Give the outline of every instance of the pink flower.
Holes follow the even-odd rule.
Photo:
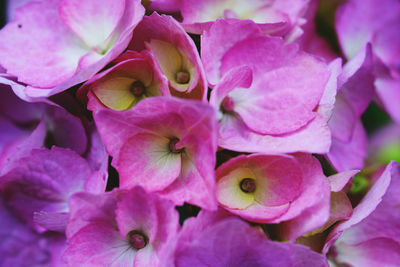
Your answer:
[[[37,98],[50,96],[88,79],[121,53],[127,46],[132,36],[132,30],[142,17],[145,9],[140,5],[140,1],[102,1],[101,5],[89,0],[47,0],[40,2],[31,2],[17,10],[14,21],[7,24],[0,32],[0,38],[9,41],[0,43],[0,61],[2,66],[7,69],[8,73],[18,77],[18,81],[27,84],[24,94],[29,97]]]
[[[226,162],[219,167],[216,172],[217,180],[217,198],[220,205],[231,213],[238,215],[250,221],[265,223],[277,223],[290,220],[300,215],[308,209],[316,211],[318,204],[323,203],[321,208],[318,208],[321,212],[319,217],[308,230],[321,226],[328,219],[329,213],[329,197],[330,191],[329,184],[318,161],[310,155],[297,153],[293,155],[270,155],[262,154],[242,155],[234,158]]]
[[[328,152],[331,140],[325,117],[317,112],[320,102],[325,101],[325,92],[333,90],[333,94],[328,95],[333,101],[335,93],[335,81],[329,78],[328,66],[310,55],[298,50],[297,44],[286,45],[281,38],[275,37],[263,36],[255,24],[248,21],[218,20],[211,28],[209,32],[204,32],[202,40],[202,58],[210,84],[218,84],[211,93],[210,103],[218,110],[219,128],[219,146],[227,149],[244,152],[284,153],[300,151],[316,153],[323,153]]]
[[[136,28],[133,33],[135,37],[129,45],[129,49],[140,51],[147,49],[151,52],[164,76],[169,80],[169,85],[172,95],[185,98],[200,99],[206,100],[207,94],[207,84],[203,68],[194,42],[176,20],[169,16],[154,14],[143,18]]]
[[[156,67],[151,55],[146,50],[139,53],[132,51],[128,51],[116,59],[117,64],[103,72],[96,75],[89,80],[79,89],[78,94],[81,98],[86,98],[86,93],[89,100],[87,108],[95,112],[101,109],[108,108],[116,110],[124,110],[132,108],[140,101],[147,97],[162,95],[166,96],[170,95],[166,79],[162,75]]]
[[[129,188],[139,185],[150,191],[157,191],[171,199],[177,204],[182,204],[186,202],[208,209],[214,209],[216,205],[215,198],[215,179],[214,173],[216,146],[216,123],[214,110],[208,105],[199,101],[188,100],[166,97],[153,97],[142,100],[133,110],[118,112],[110,110],[103,110],[95,114],[95,120],[108,151],[113,158],[113,164],[119,172],[120,188]]]
[[[178,214],[171,202],[161,198],[154,194],[148,194],[142,189],[137,187],[128,191],[117,190],[99,195],[84,193],[74,195],[70,200],[71,214],[67,229],[67,239],[68,245],[63,257],[69,266],[97,266],[101,265],[112,266],[160,266],[165,261],[169,246],[173,246],[174,238],[179,228],[178,219]]]

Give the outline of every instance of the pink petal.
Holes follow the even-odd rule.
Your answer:
[[[149,238],[149,243],[153,243],[157,234],[157,228],[159,227],[157,219],[157,213],[153,197],[145,192],[142,188],[136,187],[127,193],[123,195],[122,199],[118,203],[116,213],[116,219],[122,238],[126,237],[130,231],[137,230],[143,231],[145,235]]]
[[[338,171],[345,171],[351,169],[362,169],[364,165],[364,160],[367,155],[367,137],[362,125],[361,121],[358,121],[355,126],[350,142],[345,142],[338,140],[335,138],[332,139],[332,145],[330,150],[327,154],[327,158],[334,168]]]
[[[356,266],[374,266],[381,267],[392,266],[394,267],[400,265],[400,243],[399,243],[387,238],[378,238],[355,244],[340,244],[337,249],[338,253],[337,261],[341,262],[350,263]]]
[[[322,171],[322,168],[318,160],[309,154],[298,153],[294,156],[302,167],[303,175],[302,191],[297,199],[291,203],[290,208],[282,217],[277,218],[274,222],[279,222],[291,219],[301,214],[305,211],[308,212],[317,210],[321,212],[320,215],[325,214],[325,216],[317,216],[314,218],[307,218],[310,219],[315,219],[319,222],[314,225],[320,226],[329,218],[329,205],[325,200],[329,199],[330,186],[325,176]]]
[[[331,191],[336,192],[337,192],[341,191],[344,187],[350,180],[355,175],[360,171],[358,170],[349,170],[347,171],[341,172],[334,175],[332,175],[328,177],[331,187]]]
[[[181,155],[178,153],[171,153],[169,150],[170,139],[152,134],[139,134],[130,138],[123,146],[120,152],[118,162],[116,162],[116,166],[119,171],[120,177],[120,186],[123,188],[130,188],[136,185],[140,185],[151,191],[156,191],[164,189],[178,177],[181,171]]]
[[[93,47],[98,45],[102,45],[115,29],[123,14],[125,6],[125,0],[111,1],[102,1],[101,5],[92,1],[84,0],[60,0],[59,7],[60,17],[66,25],[90,47]]]
[[[395,0],[367,0],[369,1],[361,0],[357,0],[343,4],[338,10],[337,9],[335,24],[338,35],[338,38],[342,48],[347,58],[352,58],[365,44],[373,39],[375,33],[379,32],[385,23],[397,17],[400,11],[400,4]]]
[[[234,68],[224,75],[221,80],[218,84],[211,92],[210,103],[214,108],[218,110],[220,109],[220,105],[224,98],[226,96],[233,90],[237,88],[250,88],[253,79],[251,69],[245,66],[242,67]]]
[[[69,221],[67,226],[66,233],[67,238],[71,238],[73,236],[83,228],[87,226],[92,223],[97,223],[106,224],[111,226],[117,229],[117,224],[114,217],[115,215],[115,211],[117,208],[117,201],[118,191],[114,191],[106,193],[99,194],[83,193],[79,193],[75,194],[69,199],[70,213]]]
[[[89,51],[79,46],[79,40],[63,23],[58,16],[58,1],[49,1],[47,2],[32,2],[19,9],[15,15],[15,21],[8,24],[0,31],[0,38],[8,41],[0,43],[0,57],[2,64],[10,74],[17,76],[20,82],[40,87],[52,87],[73,76],[80,58]]]

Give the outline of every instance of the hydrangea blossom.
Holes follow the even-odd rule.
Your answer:
[[[173,203],[154,194],[148,194],[141,188],[137,187],[127,191],[122,190],[98,195],[83,193],[75,195],[71,200],[71,214],[67,230],[68,243],[67,248],[63,256],[69,266],[83,265],[88,266],[97,266],[101,265],[114,266],[162,266],[163,261],[167,260],[169,246],[173,245],[174,238],[179,228],[177,212],[174,208]]]
[[[203,35],[202,44],[202,57],[210,84],[218,84],[212,91],[210,102],[219,112],[219,146],[236,151],[278,153],[302,151],[323,153],[328,151],[330,146],[330,133],[325,119],[315,111],[325,91],[330,74],[326,65],[312,56],[298,50],[296,45],[285,45],[283,39],[263,36],[258,28],[254,23],[231,20],[219,20]],[[227,38],[223,38],[221,32],[230,31]],[[261,53],[264,59],[258,60]],[[215,45],[220,44],[221,48]]]
[[[328,180],[324,176],[317,160],[306,154],[282,155],[275,155],[254,154],[247,156],[243,155],[232,159],[228,161],[219,167],[216,172],[217,180],[217,198],[220,205],[232,213],[254,222],[271,223],[277,223],[295,218],[305,210],[320,203],[325,203],[325,216],[319,216],[323,221],[329,212],[329,187]]]
[[[72,0],[48,0],[39,2],[33,1],[18,9],[15,14],[15,19],[0,31],[0,38],[9,41],[0,43],[0,57],[1,65],[6,69],[8,73],[18,77],[18,81],[28,85],[24,93],[31,97],[46,97],[57,93],[88,79],[121,53],[127,46],[132,36],[132,31],[143,15],[144,10],[139,1],[103,1],[101,5],[89,0],[80,1]],[[100,23],[101,29],[97,28]]]
[[[181,204],[185,201],[208,209],[215,209],[215,180],[214,171],[216,147],[216,123],[214,110],[208,105],[199,101],[192,101],[166,97],[152,97],[141,101],[134,109],[123,112],[117,112],[110,110],[103,110],[95,115],[95,119],[107,149],[113,157],[113,164],[119,172],[120,184],[121,188],[129,188],[139,185],[150,191],[155,191],[167,196],[177,204]]]

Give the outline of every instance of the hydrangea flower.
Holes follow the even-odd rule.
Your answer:
[[[70,199],[71,214],[67,229],[68,246],[63,256],[69,266],[97,266],[101,265],[114,266],[133,266],[137,267],[146,266],[162,266],[163,262],[167,261],[169,246],[173,246],[174,238],[179,228],[178,219],[178,214],[171,202],[156,195],[147,193],[141,188],[137,187],[128,191],[118,190],[98,195],[83,193],[76,194]]]
[[[121,53],[127,46],[132,37],[132,30],[141,19],[144,14],[144,9],[138,0],[132,1],[119,0],[115,1],[103,1],[101,5],[93,1],[87,0],[80,1],[74,0],[48,0],[39,2],[33,1],[18,9],[15,14],[15,19],[7,24],[0,32],[0,39],[9,41],[0,43],[0,62],[8,73],[18,77],[18,81],[28,85],[23,93],[34,98],[50,96],[88,79]],[[102,25],[101,30],[97,25]]]
[[[328,152],[331,139],[326,119],[316,111],[325,91],[330,89],[329,78],[330,74],[326,64],[307,54],[298,50],[295,44],[286,45],[281,38],[261,35],[260,31],[254,23],[231,20],[219,20],[211,27],[210,31],[203,34],[202,43],[202,58],[210,84],[218,84],[212,91],[210,102],[219,112],[219,145],[224,148],[242,152],[284,153],[300,151],[322,153]]]
[[[199,101],[185,100],[168,97],[153,97],[142,100],[134,109],[121,112],[109,110],[103,110],[95,114],[96,123],[108,151],[113,158],[113,164],[119,173],[120,188],[131,188],[138,184],[151,192],[155,191],[167,196],[179,205],[187,202],[208,209],[215,209],[215,180],[214,176],[215,154],[217,149],[216,140],[216,123],[214,110],[208,105]]]
[[[317,160],[310,155],[300,153],[292,155],[268,155],[262,154],[242,155],[234,158],[226,162],[219,167],[216,172],[217,182],[217,197],[219,204],[230,212],[248,220],[255,222],[266,223],[277,223],[295,218],[307,209],[313,207],[316,211],[316,206],[320,203],[324,203],[323,212],[320,217],[320,221],[316,220],[314,228],[322,225],[329,215],[329,194],[330,190],[328,181],[322,172],[322,169]]]

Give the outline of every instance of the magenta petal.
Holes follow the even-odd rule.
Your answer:
[[[368,106],[373,97],[374,91],[373,59],[372,49],[370,44],[367,44],[364,49],[359,51],[357,55],[343,67],[343,71],[339,78],[340,83],[339,84],[340,88],[339,94],[345,98],[352,106],[356,116],[360,116]]]
[[[57,231],[62,233],[66,232],[65,231],[69,216],[69,213],[65,212],[59,212],[61,213],[53,212],[49,212],[42,211],[38,212],[34,212],[33,217],[34,222],[38,225],[48,230],[53,231]]]
[[[375,81],[376,88],[376,92],[382,102],[385,109],[391,116],[396,122],[400,122],[400,108],[398,104],[398,99],[400,99],[400,80],[392,79],[384,79],[382,78]]]
[[[334,168],[338,171],[344,171],[356,168],[361,170],[364,165],[364,160],[367,155],[367,138],[366,133],[364,129],[360,120],[358,120],[355,125],[353,134],[348,142],[344,142],[336,139],[332,139],[332,145],[330,150],[327,154],[327,158]]]
[[[282,228],[282,234],[284,238],[290,240],[294,241],[298,238],[307,233],[325,224],[330,216],[330,189],[326,180],[321,187],[322,195],[319,201],[312,206],[304,210],[300,215],[293,219],[283,223]]]
[[[139,229],[145,233],[149,238],[149,242],[152,243],[157,235],[158,222],[154,198],[146,193],[141,187],[136,187],[128,192],[128,193],[124,194],[122,198],[118,203],[116,214],[116,219],[122,238],[126,237],[130,231]]]
[[[84,190],[84,185],[91,172],[87,162],[74,152],[69,150],[53,147],[52,150],[42,149],[36,149],[32,150],[29,156],[20,159],[18,166],[0,178],[2,188],[5,188],[7,201],[18,213],[23,218],[32,224],[32,216],[34,212],[44,211],[49,212],[68,212],[68,198],[73,194]]]
[[[6,173],[19,165],[19,160],[27,155],[33,149],[37,148],[41,148],[44,142],[46,135],[46,128],[45,121],[41,120],[37,126],[29,136],[18,141],[8,145],[2,152],[0,159],[0,163],[1,167],[0,174],[2,175]],[[8,128],[5,132],[9,131]]]
[[[330,187],[328,182],[325,176],[322,171],[322,168],[318,160],[312,156],[308,154],[303,154],[299,153],[295,155],[303,171],[303,190],[300,195],[296,200],[291,203],[291,206],[287,213],[286,213],[281,217],[274,220],[277,222],[284,221],[296,217],[308,208],[317,207],[321,202],[322,209],[322,214],[326,214],[325,221],[329,216],[329,204],[327,208],[327,202],[325,202],[328,197],[329,200],[329,195]],[[324,217],[322,216],[316,220],[324,221]]]
[[[208,82],[212,85],[216,85],[222,77],[222,74],[220,70],[221,65],[221,61],[227,51],[233,47],[237,43],[250,37],[262,35],[260,28],[253,22],[247,21],[223,19],[219,19],[214,24],[209,31],[204,32],[201,37],[201,57],[207,76]]]
[[[65,239],[63,236],[56,234],[41,235],[31,229],[28,225],[21,223],[6,206],[1,195],[0,200],[0,233],[2,240],[0,243],[0,250],[1,266],[26,266],[28,262],[30,266],[54,266],[59,267],[63,266],[59,257],[59,255],[54,248],[59,246],[63,247],[65,243]],[[53,243],[54,240],[58,240],[57,244]]]
[[[66,233],[67,238],[70,238],[78,232],[78,231],[91,223],[97,222],[110,225],[117,229],[117,224],[114,218],[115,211],[117,208],[117,191],[110,192],[97,195],[88,193],[79,193],[75,194],[69,199],[70,213],[69,222],[67,226]]]

